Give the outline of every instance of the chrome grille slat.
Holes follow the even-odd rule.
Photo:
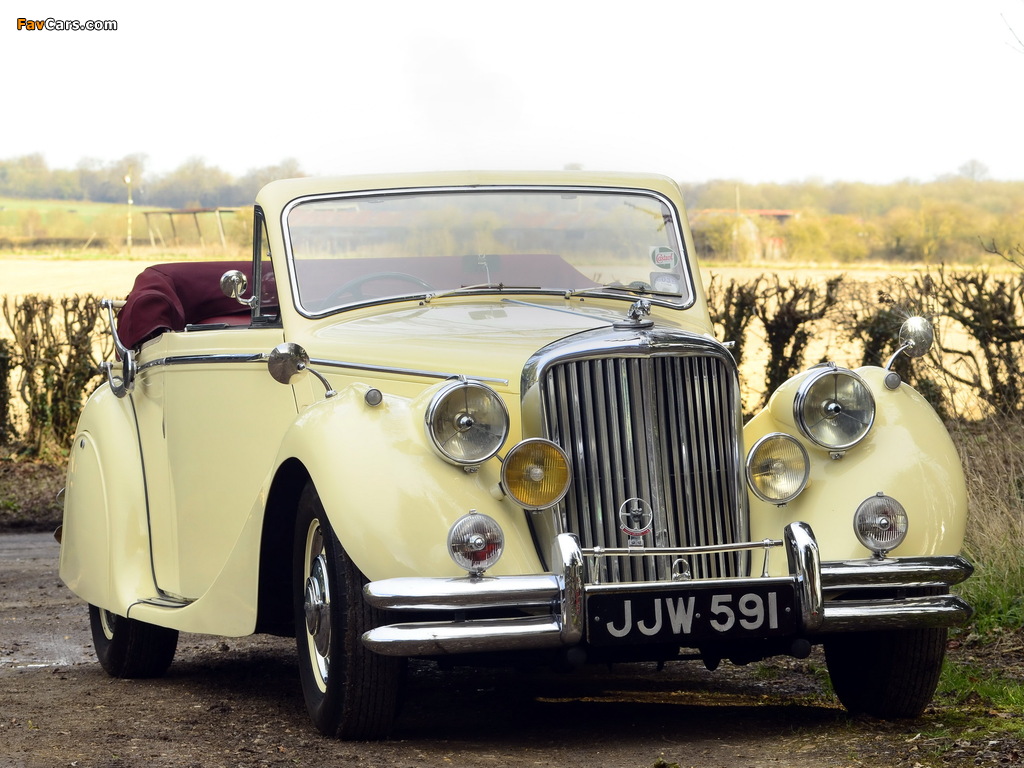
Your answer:
[[[647,501],[655,512],[654,531],[643,536],[644,547],[686,547],[739,541],[746,534],[739,488],[738,417],[733,369],[724,356],[689,354],[676,356],[623,356],[557,360],[545,369],[542,390],[546,435],[567,449],[573,466],[573,486],[560,508],[569,531],[578,534],[584,547],[621,547],[627,544],[618,516],[620,504],[636,496]],[[669,579],[673,558],[666,556],[600,558],[600,572],[589,576],[603,582]],[[690,570],[695,578],[732,576],[744,573],[744,553],[714,553],[689,557]]]

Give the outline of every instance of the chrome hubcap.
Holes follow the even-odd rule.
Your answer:
[[[330,661],[331,625],[331,601],[330,588],[327,576],[327,563],[323,531],[318,520],[312,520],[307,533],[305,550],[306,578],[303,587],[303,607],[308,653],[320,691],[326,691]]]
[[[309,575],[306,581],[304,593],[304,608],[306,627],[318,655],[326,657],[329,652],[331,635],[330,618],[330,602],[329,587],[326,575],[326,564],[324,554],[318,554],[312,562]]]

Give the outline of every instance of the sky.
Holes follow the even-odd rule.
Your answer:
[[[995,180],[1024,180],[1024,0],[760,0],[618,0],[614,2],[567,0],[415,0],[249,3],[178,0],[174,3],[17,0],[0,19],[0,65],[7,95],[0,116],[0,160],[41,152],[51,168],[73,168],[86,159],[106,164],[138,152],[147,156],[146,171],[163,175],[195,157],[236,176],[292,158],[310,175],[428,170],[561,168],[573,164],[589,170],[656,171],[688,183],[727,178],[752,183],[929,181],[978,160]],[[19,20],[115,20],[117,31],[19,30]]]

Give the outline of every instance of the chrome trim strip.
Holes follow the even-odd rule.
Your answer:
[[[564,644],[561,637],[561,629],[554,618],[545,616],[508,619],[479,620],[456,622],[423,622],[389,625],[375,628],[363,634],[362,643],[370,650],[382,655],[399,656],[440,655],[511,650],[524,650],[559,647]]]
[[[392,578],[368,583],[363,590],[366,601],[376,608],[386,610],[452,610],[480,609],[512,605],[525,607],[549,605],[560,596],[559,577],[549,574],[519,576],[463,578],[450,580],[409,577]]]
[[[625,548],[613,548],[595,547],[582,549],[583,555],[589,557],[618,556],[646,556],[679,555],[766,549],[783,546],[784,542],[780,540],[766,539],[759,542],[749,542],[681,547],[667,547],[647,548],[643,547]]]
[[[834,562],[823,563],[821,576],[823,588],[828,592],[876,587],[948,587],[961,583],[971,576],[975,567],[961,556],[938,556],[933,557],[913,557],[881,560],[877,559],[868,559],[860,561]]]
[[[461,378],[472,381],[497,384],[505,386],[509,383],[508,379],[474,376],[455,373],[430,371],[344,362],[324,359],[311,359],[309,363],[326,367],[359,370],[377,373],[388,373],[436,378],[441,380]],[[138,372],[162,366],[232,363],[252,363],[267,362],[269,353],[253,353],[251,354],[217,354],[172,356],[153,359],[138,367]]]
[[[966,624],[974,614],[973,608],[957,595],[916,596],[881,600],[831,601],[826,603],[823,623],[817,631],[821,633],[858,631],[948,627]]]
[[[590,585],[586,587],[586,594],[613,594],[617,592],[625,592],[629,594],[658,593],[668,590],[694,588],[702,590],[713,590],[717,588],[738,588],[748,585],[768,586],[794,584],[795,580],[793,576],[761,578],[756,577],[742,578],[716,578],[684,581],[680,582],[662,581],[654,581],[611,584]],[[799,594],[800,590],[797,584]]]
[[[138,367],[139,372],[152,368],[165,366],[230,363],[251,363],[266,362],[268,355],[264,353],[253,353],[249,354],[222,354],[186,355],[156,358]]]
[[[380,373],[387,373],[435,378],[442,380],[456,378],[463,378],[472,381],[499,384],[507,387],[510,382],[506,379],[467,375],[458,373],[431,371],[358,363],[354,363],[321,359],[311,359],[310,363],[327,367],[352,369]]]

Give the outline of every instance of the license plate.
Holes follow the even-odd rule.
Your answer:
[[[629,592],[616,589],[587,594],[588,640],[594,645],[678,642],[682,646],[717,638],[740,639],[792,634],[798,627],[798,613],[793,582],[775,582],[767,584],[746,584],[738,586],[668,586],[664,589]]]

